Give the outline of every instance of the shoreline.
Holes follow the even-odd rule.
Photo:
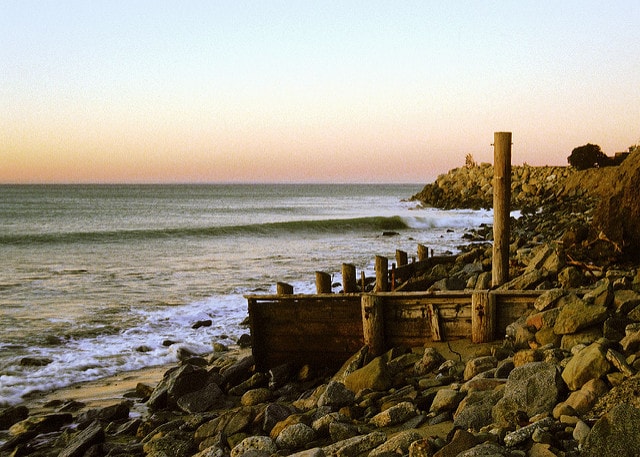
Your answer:
[[[117,373],[104,378],[88,381],[83,381],[67,386],[44,391],[33,392],[24,396],[22,402],[13,406],[26,406],[32,414],[42,414],[59,408],[62,404],[72,401],[77,401],[84,404],[83,409],[89,409],[105,407],[121,401],[136,390],[136,386],[140,383],[153,387],[161,381],[165,372],[179,363],[175,363],[159,365],[136,370]],[[132,410],[141,413],[145,410],[144,403],[133,401]]]
[[[81,381],[70,385],[49,390],[32,392],[24,396],[21,402],[13,406],[26,406],[29,410],[31,415],[49,413],[54,411],[67,402],[75,401],[83,403],[81,410],[101,408],[115,404],[131,397],[135,400],[140,400],[135,393],[138,384],[148,385],[152,390],[162,380],[166,372],[181,365],[181,360],[169,363],[142,368],[136,370],[119,372],[106,377],[88,381]],[[206,358],[217,356],[240,358],[251,354],[251,349],[242,349],[238,347],[232,347],[224,352],[211,352],[202,356]],[[131,412],[135,414],[143,414],[147,409],[145,403],[140,401],[132,401]]]

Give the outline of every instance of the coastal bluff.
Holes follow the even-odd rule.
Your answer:
[[[480,163],[452,169],[448,173],[440,175],[433,183],[428,184],[418,193],[411,197],[411,201],[419,201],[424,205],[444,209],[472,209],[491,208],[493,204],[493,184],[494,168],[492,164],[486,163]],[[570,191],[565,188],[569,177],[577,173],[574,168],[559,166],[544,166],[538,167],[526,165],[513,166],[511,180],[511,209],[522,209],[526,207],[539,207],[548,199]],[[574,195],[583,193],[580,189],[572,186],[570,194]]]
[[[533,213],[539,209],[550,210],[568,219],[580,212],[588,220],[592,238],[605,238],[611,241],[635,263],[640,255],[640,202],[637,185],[640,180],[640,147],[636,147],[620,165],[608,167],[580,170],[567,166],[543,166],[517,165],[511,167],[511,210],[520,210],[524,213]],[[432,183],[426,184],[422,190],[410,198],[426,207],[445,209],[490,209],[493,205],[493,165],[486,163],[477,164],[469,159],[464,167],[455,168],[440,176]]]

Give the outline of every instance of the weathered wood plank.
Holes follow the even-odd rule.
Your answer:
[[[431,332],[431,337],[432,341],[442,341],[442,335],[440,325],[438,308],[431,303],[428,306],[428,310],[429,320]]]

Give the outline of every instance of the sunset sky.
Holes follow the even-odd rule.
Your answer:
[[[479,162],[493,160],[493,132],[513,131],[513,164],[565,165],[572,148],[594,142],[610,155],[640,141],[640,3],[636,0],[607,2],[583,0],[557,1],[374,1],[284,1],[0,0],[0,183],[89,182],[428,182],[451,168],[463,165],[467,153]]]

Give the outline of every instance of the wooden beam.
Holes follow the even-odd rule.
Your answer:
[[[389,274],[388,259],[382,256],[376,256],[375,261],[376,282],[375,291],[378,292],[385,292],[389,290],[389,282],[388,278]]]
[[[294,290],[293,286],[287,283],[281,282],[277,282],[276,287],[276,291],[277,295],[289,295],[293,294]]]
[[[471,301],[472,324],[471,325],[471,339],[473,343],[484,343],[493,341],[495,336],[496,320],[496,316],[495,295],[488,291],[477,291],[472,294]]]
[[[355,265],[347,263],[342,263],[342,273],[343,291],[346,293],[352,293],[358,291],[356,276],[356,269]]]
[[[493,206],[494,216],[493,231],[494,237],[492,267],[492,286],[496,287],[509,281],[509,260],[510,216],[511,181],[511,144],[512,136],[511,132],[494,132],[494,170],[493,193]]]
[[[332,293],[331,286],[331,275],[325,272],[317,271],[315,272],[316,280],[316,285],[317,293],[319,294]]]
[[[369,347],[369,353],[375,357],[380,355],[384,352],[385,346],[384,329],[383,302],[381,297],[372,294],[362,295],[361,301],[362,319],[362,323],[364,344]]]

